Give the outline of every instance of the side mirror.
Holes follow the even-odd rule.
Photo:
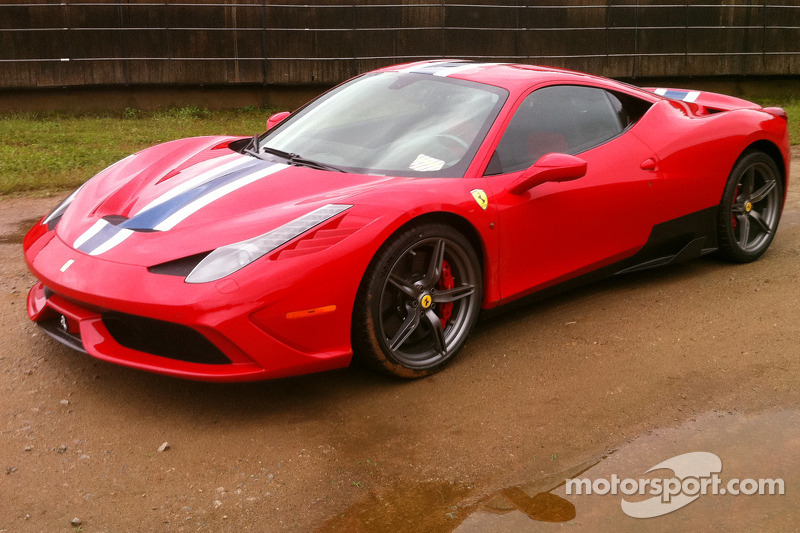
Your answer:
[[[561,153],[551,153],[543,156],[521,174],[512,184],[509,188],[509,192],[520,195],[534,187],[549,182],[558,182],[571,181],[583,177],[587,171],[587,162],[577,157]]]
[[[285,111],[283,112],[275,113],[268,118],[267,123],[267,130],[272,128],[281,122],[289,116],[291,112]]]

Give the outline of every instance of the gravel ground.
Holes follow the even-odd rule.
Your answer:
[[[34,279],[25,269],[20,242],[26,228],[58,202],[57,198],[0,198],[0,428],[1,432],[0,531],[48,531],[451,531],[498,490],[557,477],[656,429],[696,423],[712,412],[755,414],[769,410],[800,408],[799,313],[800,191],[791,188],[780,230],[770,251],[757,263],[735,266],[707,258],[670,268],[612,279],[482,322],[457,360],[443,372],[418,382],[399,382],[359,368],[254,384],[224,385],[186,382],[109,365],[58,345],[25,318],[25,296]],[[759,455],[758,438],[743,443]],[[800,176],[800,153],[795,152],[794,176]],[[786,512],[798,513],[788,500]]]

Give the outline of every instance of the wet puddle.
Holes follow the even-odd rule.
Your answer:
[[[494,502],[485,508],[491,512],[498,514],[502,514],[516,510],[523,513],[533,520],[544,522],[565,522],[573,519],[576,515],[575,506],[567,500],[549,492],[539,492],[530,497],[522,487],[513,487],[501,490],[498,497],[494,498]]]
[[[0,244],[22,244],[24,237],[31,228],[39,221],[41,217],[37,217],[18,222],[16,228],[0,233]]]
[[[566,527],[578,531],[599,531],[734,530],[793,531],[800,517],[800,470],[796,466],[800,452],[800,410],[778,410],[752,415],[712,412],[701,415],[675,428],[653,430],[610,453],[573,469],[562,476],[502,490],[483,501],[455,530],[459,533],[553,531]],[[671,498],[654,497],[648,492],[655,481],[675,487]],[[578,481],[583,482],[582,494],[575,488]],[[569,491],[566,478],[576,479]],[[714,490],[713,477],[719,478],[719,485]],[[618,480],[615,494],[612,490],[614,478]],[[708,479],[705,490],[700,489],[704,479]]]
[[[462,508],[455,504],[468,497],[473,487],[456,484],[437,482],[414,483],[404,482],[396,482],[387,496],[383,496],[372,493],[367,494],[355,505],[329,520],[314,530],[321,533],[382,532],[417,531],[432,532],[452,530],[459,522]]]

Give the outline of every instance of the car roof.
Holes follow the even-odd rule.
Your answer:
[[[394,65],[377,70],[377,72],[399,72],[420,73],[472,81],[505,88],[514,93],[524,91],[534,85],[555,83],[566,84],[592,85],[634,94],[639,97],[652,101],[659,100],[653,94],[637,87],[599,76],[564,69],[526,64],[502,63],[487,63],[449,59],[439,59]]]

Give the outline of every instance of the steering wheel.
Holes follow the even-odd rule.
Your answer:
[[[460,147],[465,151],[469,148],[469,144],[462,139],[454,135],[445,133],[442,133],[431,136],[431,140],[437,140],[442,139],[446,140],[451,141]],[[443,143],[439,144],[444,144],[447,148],[447,144]]]

